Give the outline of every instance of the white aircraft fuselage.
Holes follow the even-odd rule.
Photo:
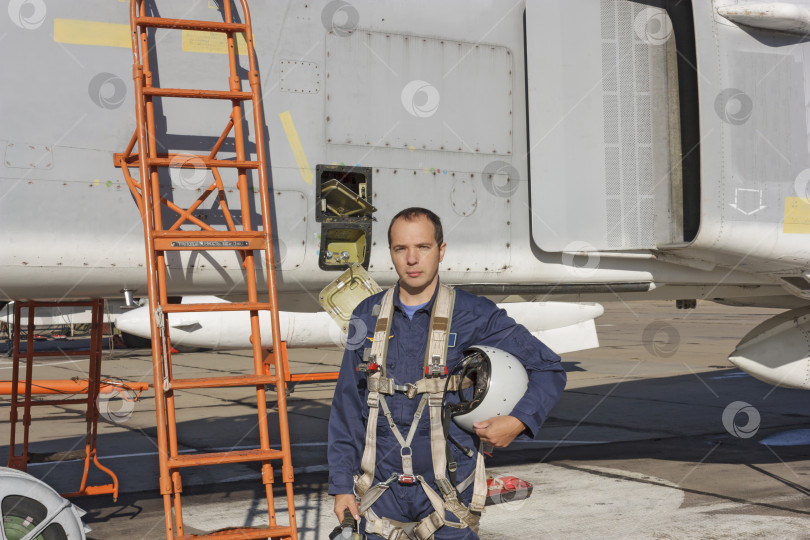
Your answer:
[[[274,232],[282,309],[315,310],[317,292],[350,262],[361,262],[382,286],[395,282],[385,231],[392,215],[407,206],[426,206],[442,216],[447,249],[441,279],[496,298],[599,300],[609,298],[708,299],[733,304],[802,308],[810,297],[810,157],[807,116],[810,60],[804,58],[806,2],[781,3],[778,11],[722,0],[689,3],[575,0],[400,2],[321,0],[252,2],[256,50],[263,90],[265,133],[269,140]],[[7,16],[1,17],[0,144],[0,299],[119,297],[124,290],[147,294],[142,218],[113,155],[124,151],[135,128],[128,2],[49,2],[10,2]],[[228,72],[221,36],[198,31],[156,30],[150,64],[156,87],[226,89]],[[203,153],[212,147],[228,119],[231,104],[156,98],[156,136],[163,152]],[[170,294],[239,297],[246,292],[236,252],[168,253]],[[197,198],[212,180],[205,169],[175,169],[161,177],[162,195],[183,206]],[[222,21],[217,1],[158,1],[155,16]],[[215,228],[226,225],[220,207],[208,201],[194,215]],[[367,204],[361,209],[340,206],[354,195]],[[219,159],[233,159],[232,145],[226,141]],[[807,362],[808,350],[792,361]]]

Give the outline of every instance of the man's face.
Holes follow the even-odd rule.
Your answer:
[[[419,216],[412,220],[401,218],[394,223],[391,229],[391,257],[400,280],[400,287],[405,289],[409,294],[419,294],[436,281],[438,273],[439,264],[443,258],[445,247],[444,243],[440,246],[436,244],[434,226],[426,216]]]

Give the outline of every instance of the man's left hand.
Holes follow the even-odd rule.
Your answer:
[[[496,416],[484,421],[475,423],[473,425],[476,435],[486,444],[500,448],[508,446],[513,440],[516,437],[524,431],[526,427],[521,421],[512,416]]]

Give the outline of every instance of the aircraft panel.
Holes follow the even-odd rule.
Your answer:
[[[359,30],[348,36],[326,35],[326,139],[327,143],[496,155],[510,155],[512,151],[512,53],[507,47],[417,36]],[[425,57],[435,61],[424,62]]]
[[[373,203],[379,209],[374,214],[374,240],[371,250],[370,271],[393,269],[387,245],[387,225],[397,212],[409,206],[429,206],[448,205],[452,210],[442,214],[444,240],[452,251],[452,257],[446,260],[443,269],[448,272],[478,272],[488,274],[497,274],[507,269],[510,259],[512,236],[511,199],[481,188],[478,174],[428,174],[405,171],[397,173],[381,168],[374,176],[375,192],[383,186],[406,181],[410,187],[407,193],[401,193],[395,200],[374,196]]]
[[[770,53],[747,51],[735,51],[731,53],[731,64],[741,67],[728,72],[728,88],[718,94],[714,105],[723,122],[723,130],[730,144],[730,180],[725,187],[725,199],[731,202],[722,209],[725,219],[735,221],[779,223],[783,221],[785,197],[796,196],[795,180],[810,164],[806,140],[807,136],[805,107],[804,76],[801,48]],[[770,106],[777,101],[780,107]],[[763,184],[768,184],[768,189],[763,189]]]
[[[536,1],[527,4],[527,64],[533,224],[533,239],[545,251],[585,251],[647,249],[672,241],[670,218],[670,131],[678,128],[670,125],[668,58],[674,45],[671,32],[651,33],[648,24],[671,25],[665,11],[646,3],[606,0],[598,4],[591,1]],[[554,234],[547,234],[549,222]]]

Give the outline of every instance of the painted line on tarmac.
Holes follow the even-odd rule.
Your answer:
[[[606,441],[550,440],[530,440],[528,441],[515,441],[514,444],[606,444],[614,441]],[[256,449],[256,446],[235,446],[231,447],[219,447],[202,450],[198,449],[184,449],[177,452],[180,454],[229,451]],[[159,452],[154,451],[147,452],[107,455],[98,455],[99,459],[109,460],[116,459],[128,459],[132,458],[157,456]],[[329,442],[321,441],[311,442],[291,443],[290,447],[318,447],[327,446]],[[30,463],[29,467],[52,465],[52,462],[43,462],[41,463]],[[60,462],[82,461],[83,459],[63,460]],[[305,470],[304,472],[320,472],[317,470]],[[274,448],[279,448],[279,445],[270,445]],[[302,469],[308,469],[307,466]]]
[[[40,367],[57,365],[69,363],[74,363],[83,361],[87,361],[86,357],[85,359],[79,359],[69,360],[57,362],[41,364],[37,363],[35,366]],[[0,369],[13,369],[13,362],[9,362],[10,365],[6,367],[0,367]]]
[[[298,467],[294,467],[294,473],[299,474],[329,472],[329,467],[327,463],[322,465],[317,465]],[[227,482],[234,482],[254,480],[262,477],[260,471],[252,474],[247,474],[230,477],[225,478],[218,482],[226,483]],[[276,475],[280,474],[281,470],[277,468],[273,470]]]
[[[244,450],[255,449],[255,446],[234,446],[232,447],[226,447],[212,448],[204,450],[196,449],[185,449],[178,452],[179,454],[188,453],[199,453]],[[136,453],[109,455],[98,455],[99,459],[109,460],[110,459],[126,459],[136,457],[146,457],[157,456],[159,452],[144,452],[140,453]],[[291,443],[290,447],[323,446],[327,446],[328,442],[311,442],[307,443]],[[52,465],[54,462],[44,462],[40,463],[29,463],[29,467],[35,466]],[[83,461],[84,457],[80,459],[63,460],[60,462]],[[271,445],[271,447],[279,448],[278,445]]]
[[[750,375],[744,372],[734,372],[717,376],[709,377],[710,380],[735,379],[738,378],[750,377]]]
[[[611,443],[617,441],[589,441],[569,440],[539,440],[517,441],[513,441],[512,445],[513,444],[606,444]]]

